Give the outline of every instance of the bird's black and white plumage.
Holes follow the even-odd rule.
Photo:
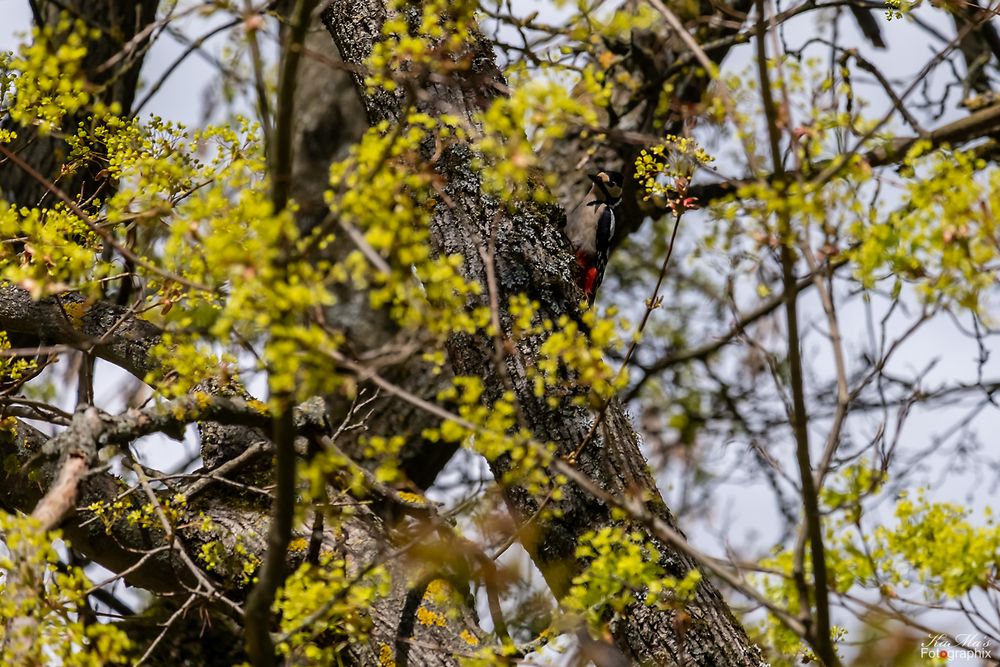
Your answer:
[[[576,257],[577,269],[577,281],[591,305],[604,276],[616,224],[616,209],[622,198],[623,175],[618,172],[602,170],[588,175],[593,184],[586,197],[568,212],[565,233]]]

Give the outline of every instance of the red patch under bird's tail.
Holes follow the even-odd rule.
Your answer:
[[[578,268],[578,273],[577,280],[589,303],[593,303],[598,280],[598,269],[594,264],[591,257],[583,252],[577,252],[576,257]]]

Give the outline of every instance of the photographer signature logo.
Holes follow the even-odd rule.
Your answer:
[[[965,633],[950,637],[942,634],[928,635],[928,639],[920,644],[920,657],[933,658],[946,660],[993,659],[994,646],[982,635],[971,633]]]

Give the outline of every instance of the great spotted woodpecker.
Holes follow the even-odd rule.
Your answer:
[[[611,242],[615,231],[616,219],[615,211],[621,201],[624,179],[621,172],[601,170],[588,176],[593,183],[586,197],[567,213],[567,223],[564,230],[576,258],[577,280],[589,303],[593,304],[598,288],[602,282],[611,247]]]

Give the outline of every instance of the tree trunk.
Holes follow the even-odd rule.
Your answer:
[[[580,294],[571,278],[569,252],[550,220],[553,212],[532,204],[521,205],[512,215],[484,196],[471,163],[473,155],[467,144],[446,148],[439,161],[449,202],[436,205],[431,234],[438,253],[462,253],[466,278],[486,284],[486,271],[476,239],[497,238],[495,259],[502,321],[508,338],[511,316],[505,309],[509,297],[524,293],[541,302],[541,317],[557,321],[563,315],[575,313]],[[612,628],[616,644],[629,659],[646,664],[756,665],[761,662],[759,650],[753,646],[713,585],[705,578],[686,612],[693,618],[689,625],[679,621],[676,612],[634,605]],[[563,499],[550,504],[558,514],[537,517],[533,539],[524,544],[558,599],[562,597],[582,565],[574,555],[583,533],[615,524],[609,507],[573,484],[565,486]],[[660,497],[639,450],[637,436],[620,404],[613,401],[607,411],[605,437],[597,437],[579,454],[577,467],[605,491],[618,496],[638,490],[650,498],[649,510],[673,526],[673,519]],[[516,353],[507,356],[506,365],[520,405],[538,442],[556,442],[560,455],[567,456],[580,446],[590,429],[591,417],[587,410],[564,403],[554,410],[535,397],[526,369],[538,360],[539,339],[519,343]],[[487,41],[470,45],[473,71],[459,72],[448,82],[436,80],[417,95],[419,111],[431,114],[463,112],[468,121],[491,100],[502,81]],[[388,13],[383,0],[334,0],[322,16],[345,61],[361,66],[371,51]],[[485,335],[454,336],[448,347],[455,372],[483,378],[493,399],[505,389],[496,371],[494,342]],[[362,75],[355,76],[371,121],[399,121],[402,110],[395,96],[365,89]],[[503,489],[510,510],[522,524],[535,517],[545,498],[516,485]],[[689,557],[646,534],[662,555],[660,563],[668,573],[679,577],[697,566]],[[490,462],[495,479],[503,479],[513,464],[503,456]]]

